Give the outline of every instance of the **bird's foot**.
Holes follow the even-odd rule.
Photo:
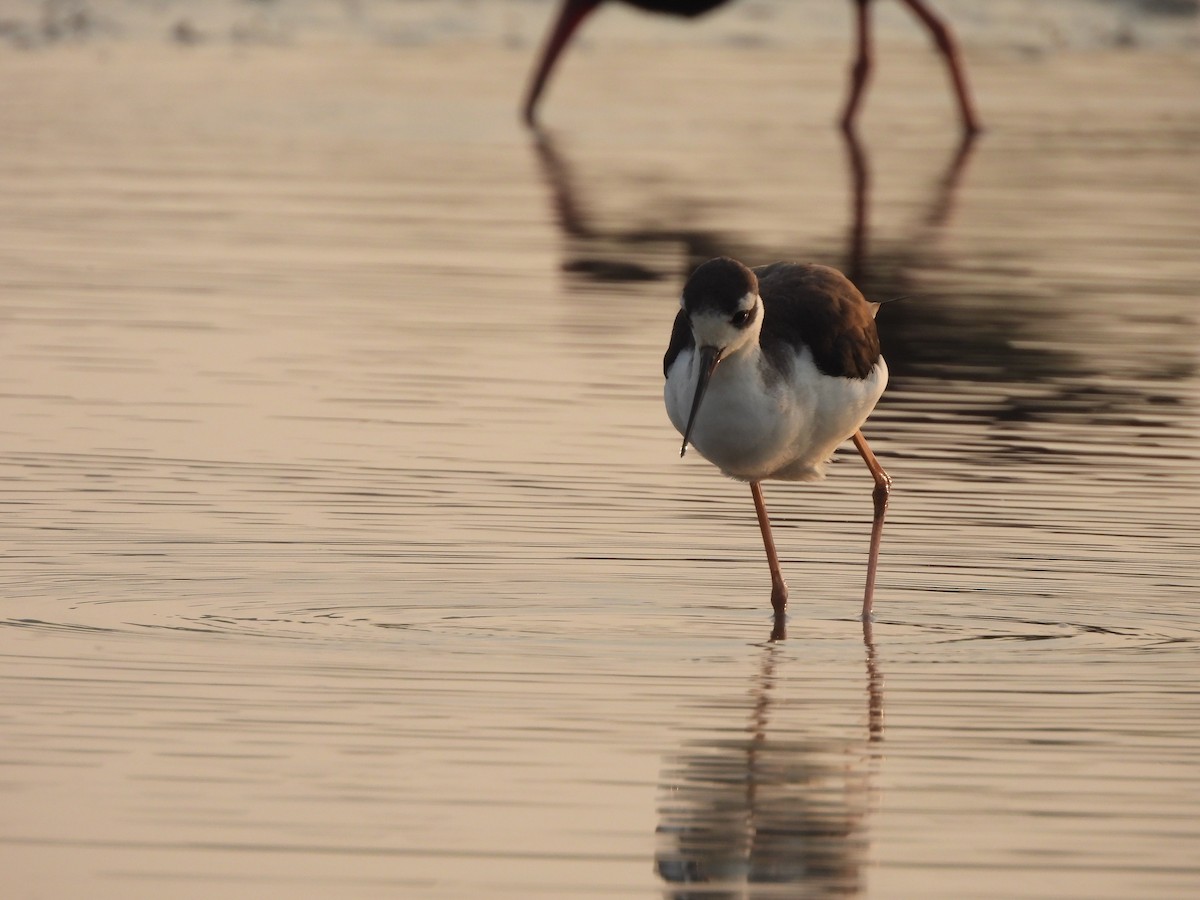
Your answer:
[[[769,639],[769,642],[781,641],[787,639],[786,615],[781,611],[775,611],[773,619],[773,624]]]
[[[788,596],[787,584],[781,579],[773,580],[771,600],[774,616],[774,625],[771,640],[781,640],[786,638],[786,607]]]

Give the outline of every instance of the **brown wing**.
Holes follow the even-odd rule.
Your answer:
[[[827,375],[854,378],[866,378],[880,358],[879,342],[871,307],[853,283],[837,270],[824,266],[787,263],[773,263],[753,270],[758,278],[765,314],[760,341],[764,352],[781,371],[790,368],[790,358],[804,345],[809,347],[819,371]]]

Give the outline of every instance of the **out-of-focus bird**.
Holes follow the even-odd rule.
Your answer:
[[[524,119],[531,125],[535,123],[538,103],[550,75],[563,50],[578,27],[605,0],[563,0],[558,16],[548,35],[543,51],[530,83],[523,108]],[[957,100],[962,128],[965,134],[974,134],[981,128],[973,106],[956,40],[948,25],[922,0],[899,0],[912,11],[930,33],[946,64]],[[852,65],[849,92],[840,122],[843,129],[848,132],[853,129],[870,73],[873,59],[870,23],[870,0],[852,0],[856,8],[856,57]],[[648,11],[687,17],[698,16],[723,4],[727,0],[622,0],[630,5]]]

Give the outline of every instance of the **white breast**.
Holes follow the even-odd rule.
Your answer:
[[[838,446],[856,432],[872,411],[887,384],[887,366],[881,358],[866,380],[823,375],[816,367],[806,347],[794,360],[790,373],[778,373],[767,366],[756,344],[723,360],[715,370],[692,430],[691,443],[698,452],[729,476],[743,480],[813,480],[823,476],[823,466]],[[681,435],[685,430],[698,377],[695,351],[690,349],[680,353],[668,373],[664,396],[669,418]]]

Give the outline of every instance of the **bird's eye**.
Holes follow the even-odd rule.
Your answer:
[[[742,310],[734,314],[731,318],[731,323],[738,327],[744,326],[750,320],[750,311],[746,310]]]

